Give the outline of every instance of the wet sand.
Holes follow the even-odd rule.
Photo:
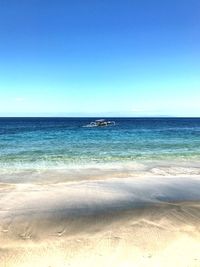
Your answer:
[[[109,178],[82,180],[59,183],[46,184],[18,183],[0,183],[0,267],[28,267],[35,266],[42,267],[89,266],[124,267],[128,266],[146,267],[169,266],[195,267],[200,266],[200,176],[186,177],[176,177],[172,176],[166,177],[149,177]]]

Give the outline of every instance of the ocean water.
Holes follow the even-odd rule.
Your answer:
[[[181,162],[182,173],[188,165],[194,174],[199,174],[198,166],[200,162],[200,118],[109,118],[117,123],[115,126],[108,127],[94,128],[83,127],[97,118],[0,118],[0,174],[17,172],[21,172],[25,170],[35,171],[53,169],[58,170],[62,169],[98,166],[127,166],[135,166],[134,164],[154,163],[154,171],[156,174],[156,166],[168,162],[168,168],[173,165],[174,171],[177,171],[175,162]]]

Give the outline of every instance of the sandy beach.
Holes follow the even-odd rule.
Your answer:
[[[90,179],[59,183],[46,184],[38,183],[26,183],[22,184],[0,183],[0,267],[26,267],[37,266],[42,267],[89,266],[131,266],[144,267],[171,266],[194,267],[200,266],[200,193],[200,176],[186,177],[161,176],[133,178],[107,177],[104,179]]]

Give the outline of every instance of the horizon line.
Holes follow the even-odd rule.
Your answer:
[[[0,118],[101,118],[99,117],[108,118],[164,118],[162,119],[167,118],[200,118],[200,116],[161,116],[163,115],[158,116],[154,115],[156,116],[0,116]]]

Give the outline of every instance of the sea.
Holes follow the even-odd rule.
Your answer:
[[[107,118],[105,119],[115,121],[115,126],[103,127],[86,127],[90,122],[100,118],[0,118],[0,181],[3,181],[12,176],[14,180],[25,174],[33,175],[44,173],[47,171],[62,171],[90,169],[119,169],[137,175],[141,174],[144,175],[200,175],[200,118]]]

